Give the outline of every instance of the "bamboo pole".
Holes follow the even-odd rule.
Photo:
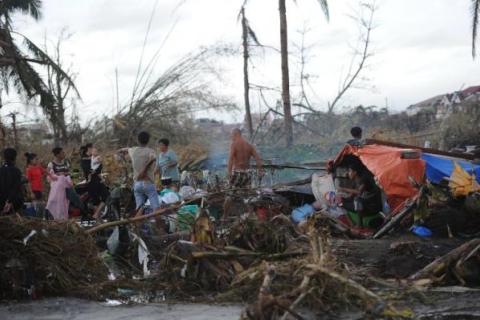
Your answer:
[[[183,206],[194,202],[200,200],[210,197],[225,194],[231,192],[235,192],[250,191],[254,192],[263,188],[264,187],[259,187],[255,188],[232,188],[206,194],[201,197],[195,198],[177,205],[166,208],[160,209],[155,212],[151,214],[115,221],[104,223],[91,228],[85,232],[89,234],[93,233],[109,228],[117,226],[122,225],[140,222],[146,220],[160,216],[168,211],[172,210],[176,211]]]
[[[185,204],[180,204],[182,205],[178,205],[171,207],[161,209],[151,214],[136,217],[109,222],[98,225],[87,230],[86,233],[89,234],[113,227],[128,224],[135,223],[139,222],[153,218],[158,217],[167,212],[173,210],[177,210],[182,206]]]

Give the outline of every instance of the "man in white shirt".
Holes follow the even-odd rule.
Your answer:
[[[149,200],[152,210],[157,210],[160,206],[158,195],[154,181],[154,176],[156,156],[155,151],[147,146],[151,137],[148,132],[143,131],[138,134],[137,140],[138,139],[139,146],[130,148],[125,148],[118,151],[124,155],[128,154],[132,161],[134,186],[134,193],[137,211],[144,205],[147,199]]]

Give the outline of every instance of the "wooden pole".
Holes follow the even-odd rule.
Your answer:
[[[132,218],[124,219],[116,221],[109,222],[98,225],[87,230],[86,232],[90,234],[109,228],[121,225],[136,223],[153,218],[158,217],[170,211],[175,211],[185,205],[189,204],[207,197],[222,194],[233,190],[234,189],[230,189],[212,193],[206,195],[201,198],[195,198],[185,202],[180,203],[180,204],[160,209],[155,212],[151,214],[140,216],[136,216]],[[242,189],[235,189],[238,190],[244,190]]]
[[[253,135],[253,128],[251,112],[249,96],[249,91],[250,87],[249,83],[248,64],[249,55],[248,36],[249,35],[248,28],[247,20],[245,14],[245,9],[246,8],[242,7],[241,12],[242,20],[243,56],[243,61],[244,83],[244,97],[245,109],[246,113],[245,115],[249,138],[250,141],[252,141]]]
[[[134,223],[136,223],[160,216],[165,213],[172,210],[176,210],[180,208],[183,204],[182,205],[178,205],[171,207],[161,209],[151,214],[136,217],[109,222],[98,225],[87,230],[86,233],[91,234],[99,231],[117,226]]]
[[[474,160],[475,156],[470,154],[466,154],[453,152],[449,152],[430,148],[426,148],[393,142],[373,139],[366,139],[364,144],[375,144],[394,147],[398,148],[409,149],[417,149],[425,153],[433,154],[438,155],[444,156],[464,159],[469,160]]]
[[[284,117],[284,121],[286,140],[286,144],[289,148],[293,143],[293,118],[291,112],[290,89],[289,76],[288,53],[288,33],[286,11],[286,5],[285,0],[279,0],[280,28],[281,57],[282,92],[283,109]]]

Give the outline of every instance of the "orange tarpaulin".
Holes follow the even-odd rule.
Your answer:
[[[334,161],[334,166],[340,165],[344,156],[349,155],[357,156],[361,161],[372,173],[384,191],[392,211],[396,210],[407,199],[416,195],[418,191],[411,184],[408,178],[410,176],[418,182],[423,182],[425,174],[425,161],[419,157],[414,159],[406,159],[402,158],[402,154],[411,151],[411,149],[404,149],[380,145],[373,144],[357,147],[346,145]],[[420,150],[416,150],[420,156]]]

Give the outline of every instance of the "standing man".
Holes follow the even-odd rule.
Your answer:
[[[147,146],[150,139],[150,133],[143,131],[139,133],[137,138],[139,146],[130,148],[124,148],[119,150],[119,153],[123,155],[127,155],[131,158],[133,170],[133,175],[134,187],[133,185],[137,213],[142,212],[140,210],[148,198],[151,207],[155,212],[160,206],[160,205],[154,181],[155,163],[156,158],[155,151]]]
[[[351,140],[347,141],[347,144],[358,147],[363,145],[362,138],[362,129],[359,127],[353,127],[350,132],[353,139],[349,139]]]
[[[242,138],[242,132],[238,128],[232,130],[232,142],[230,146],[230,154],[228,158],[228,162],[227,175],[230,181],[230,186],[237,188],[247,188],[251,181],[248,171],[250,167],[250,159],[254,157],[257,168],[257,172],[260,176],[263,174],[262,165],[262,160],[258,154],[256,148]]]
[[[169,149],[169,139],[163,138],[158,141],[159,145],[160,154],[158,155],[157,164],[157,170],[161,175],[161,179],[171,178],[171,185],[179,186],[180,176],[178,166],[178,162],[176,153],[173,150]]]
[[[3,151],[4,163],[0,168],[0,213],[22,212],[21,211],[24,205],[22,176],[21,172],[15,165],[17,154],[16,150],[11,148],[7,148]]]
[[[251,177],[248,171],[251,158],[255,158],[258,174],[262,175],[262,161],[255,148],[243,138],[240,129],[237,128],[232,130],[230,151],[229,155],[227,173],[231,186],[235,188],[243,188],[248,186],[251,182]]]
[[[258,176],[263,174],[262,165],[262,161],[255,148],[243,138],[240,129],[237,128],[232,130],[230,151],[229,155],[227,171],[227,177],[229,178],[230,186],[235,189],[240,188],[245,188],[249,186],[251,182],[251,177],[249,171],[251,157],[254,158],[256,163]],[[224,205],[224,218],[226,218],[232,203],[232,199],[227,196]]]

